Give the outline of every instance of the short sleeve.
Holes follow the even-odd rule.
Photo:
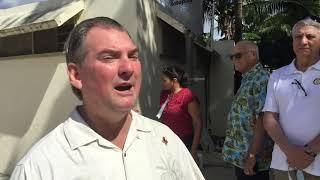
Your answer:
[[[12,173],[10,177],[10,180],[27,180],[27,177],[25,169],[23,165],[17,165]]]
[[[263,110],[261,111],[266,112],[266,111],[273,112],[279,112],[279,109],[277,101],[275,94],[275,91],[279,77],[279,75],[278,71],[276,71],[272,73],[269,80],[267,88],[267,92],[266,99]]]
[[[53,179],[50,172],[52,171],[43,171],[47,167],[43,164],[44,165],[40,165],[33,161],[29,159],[22,159],[16,166],[10,177],[10,180],[40,180],[44,179],[48,180]],[[41,173],[42,170],[44,173]],[[41,170],[39,169],[42,168]]]
[[[186,88],[184,95],[184,100],[186,104],[188,104],[194,101],[198,102],[199,104],[199,100],[198,98],[190,89]]]

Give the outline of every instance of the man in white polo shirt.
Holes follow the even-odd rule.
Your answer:
[[[106,17],[96,17],[82,22],[74,28],[70,35],[65,47],[69,79],[75,93],[83,102],[83,105],[76,107],[68,119],[57,127],[35,145],[17,165],[10,180],[168,180],[172,179],[181,180],[203,180],[204,178],[189,152],[180,139],[165,125],[142,116],[132,110],[139,95],[141,82],[141,64],[139,60],[138,50],[125,28],[115,21]]]
[[[295,24],[292,31],[293,41],[293,47],[296,57],[292,63],[273,72],[269,80],[266,101],[263,109],[264,113],[264,127],[275,142],[272,158],[271,168],[274,169],[275,180],[296,179],[296,174],[297,170],[302,170],[305,180],[320,179],[320,157],[318,154],[320,151],[320,56],[320,23],[314,18],[309,18],[299,21]]]

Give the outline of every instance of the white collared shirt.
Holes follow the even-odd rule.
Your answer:
[[[292,63],[277,70],[272,73],[269,80],[266,101],[263,109],[264,113],[266,111],[279,113],[279,123],[290,143],[303,146],[313,140],[316,136],[320,135],[320,59],[318,62],[310,67],[304,72],[299,71],[295,68],[294,61]],[[275,144],[272,156],[271,168],[287,171],[288,169],[288,163],[285,155],[281,150],[278,145]],[[320,156],[318,155],[313,163],[308,167],[304,171],[314,175],[320,176]],[[300,82],[306,92],[307,97],[301,88],[296,82],[296,80]]]
[[[189,152],[181,141],[169,128],[162,124],[132,112],[133,118],[123,150],[111,143],[89,128],[77,111],[75,110],[71,114],[67,121],[61,124],[38,142],[25,156],[17,165],[10,180],[103,180],[168,180],[173,179],[190,180],[202,180],[204,178]]]

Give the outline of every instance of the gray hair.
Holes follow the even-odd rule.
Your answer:
[[[130,36],[126,29],[119,23],[116,21],[110,18],[106,17],[97,17],[89,19],[83,21],[74,27],[74,28],[69,35],[69,36],[66,42],[65,41],[64,51],[66,58],[66,62],[67,64],[72,63],[77,64],[75,65],[81,66],[83,61],[84,61],[88,49],[85,48],[85,43],[84,43],[88,32],[94,27],[99,27],[107,29],[114,29],[125,32],[126,32],[130,38]],[[75,95],[81,100],[82,100],[82,96],[81,91],[73,86],[72,85],[72,89]]]
[[[292,31],[292,35],[294,35],[300,26],[312,26],[318,29],[319,31],[320,29],[320,23],[314,20],[313,20],[309,17],[304,19],[303,19],[299,21],[293,26]]]
[[[244,48],[255,53],[258,61],[259,61],[259,49],[256,43],[252,41],[246,40],[242,40],[238,42],[237,45],[239,45]]]

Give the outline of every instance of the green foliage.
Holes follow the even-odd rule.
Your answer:
[[[242,35],[244,40],[249,40],[253,41],[258,42],[262,39],[261,38],[258,34],[254,33],[243,33],[243,35]]]
[[[207,46],[210,41],[210,33],[204,33],[196,37],[196,41],[198,42],[205,47]]]
[[[236,12],[240,10],[241,11],[242,25],[242,38],[244,39],[257,41],[262,51],[262,58],[265,63],[275,67],[279,67],[290,62],[293,57],[292,47],[291,30],[294,24],[299,20],[309,16],[320,16],[320,0],[243,0],[241,9],[236,9],[237,0],[225,0],[227,1],[219,0],[215,1],[211,0],[204,0],[204,5],[207,6],[204,10],[209,12],[213,2],[215,6],[215,13],[221,35],[226,37],[226,39],[231,39],[236,28],[235,26]]]
[[[310,15],[319,16],[320,14],[320,0],[243,0],[242,11],[242,21],[243,26],[242,31],[245,33],[253,33],[258,35],[267,33],[274,34],[274,31],[282,31],[287,33],[287,35],[290,35],[290,30],[294,23],[298,20]],[[227,37],[227,39],[232,37],[235,29],[234,25],[236,17],[236,3],[239,1],[233,0],[203,0],[203,10],[209,14],[212,12],[211,9],[214,5],[215,9],[214,13],[218,24],[218,29],[221,33],[221,35]]]

